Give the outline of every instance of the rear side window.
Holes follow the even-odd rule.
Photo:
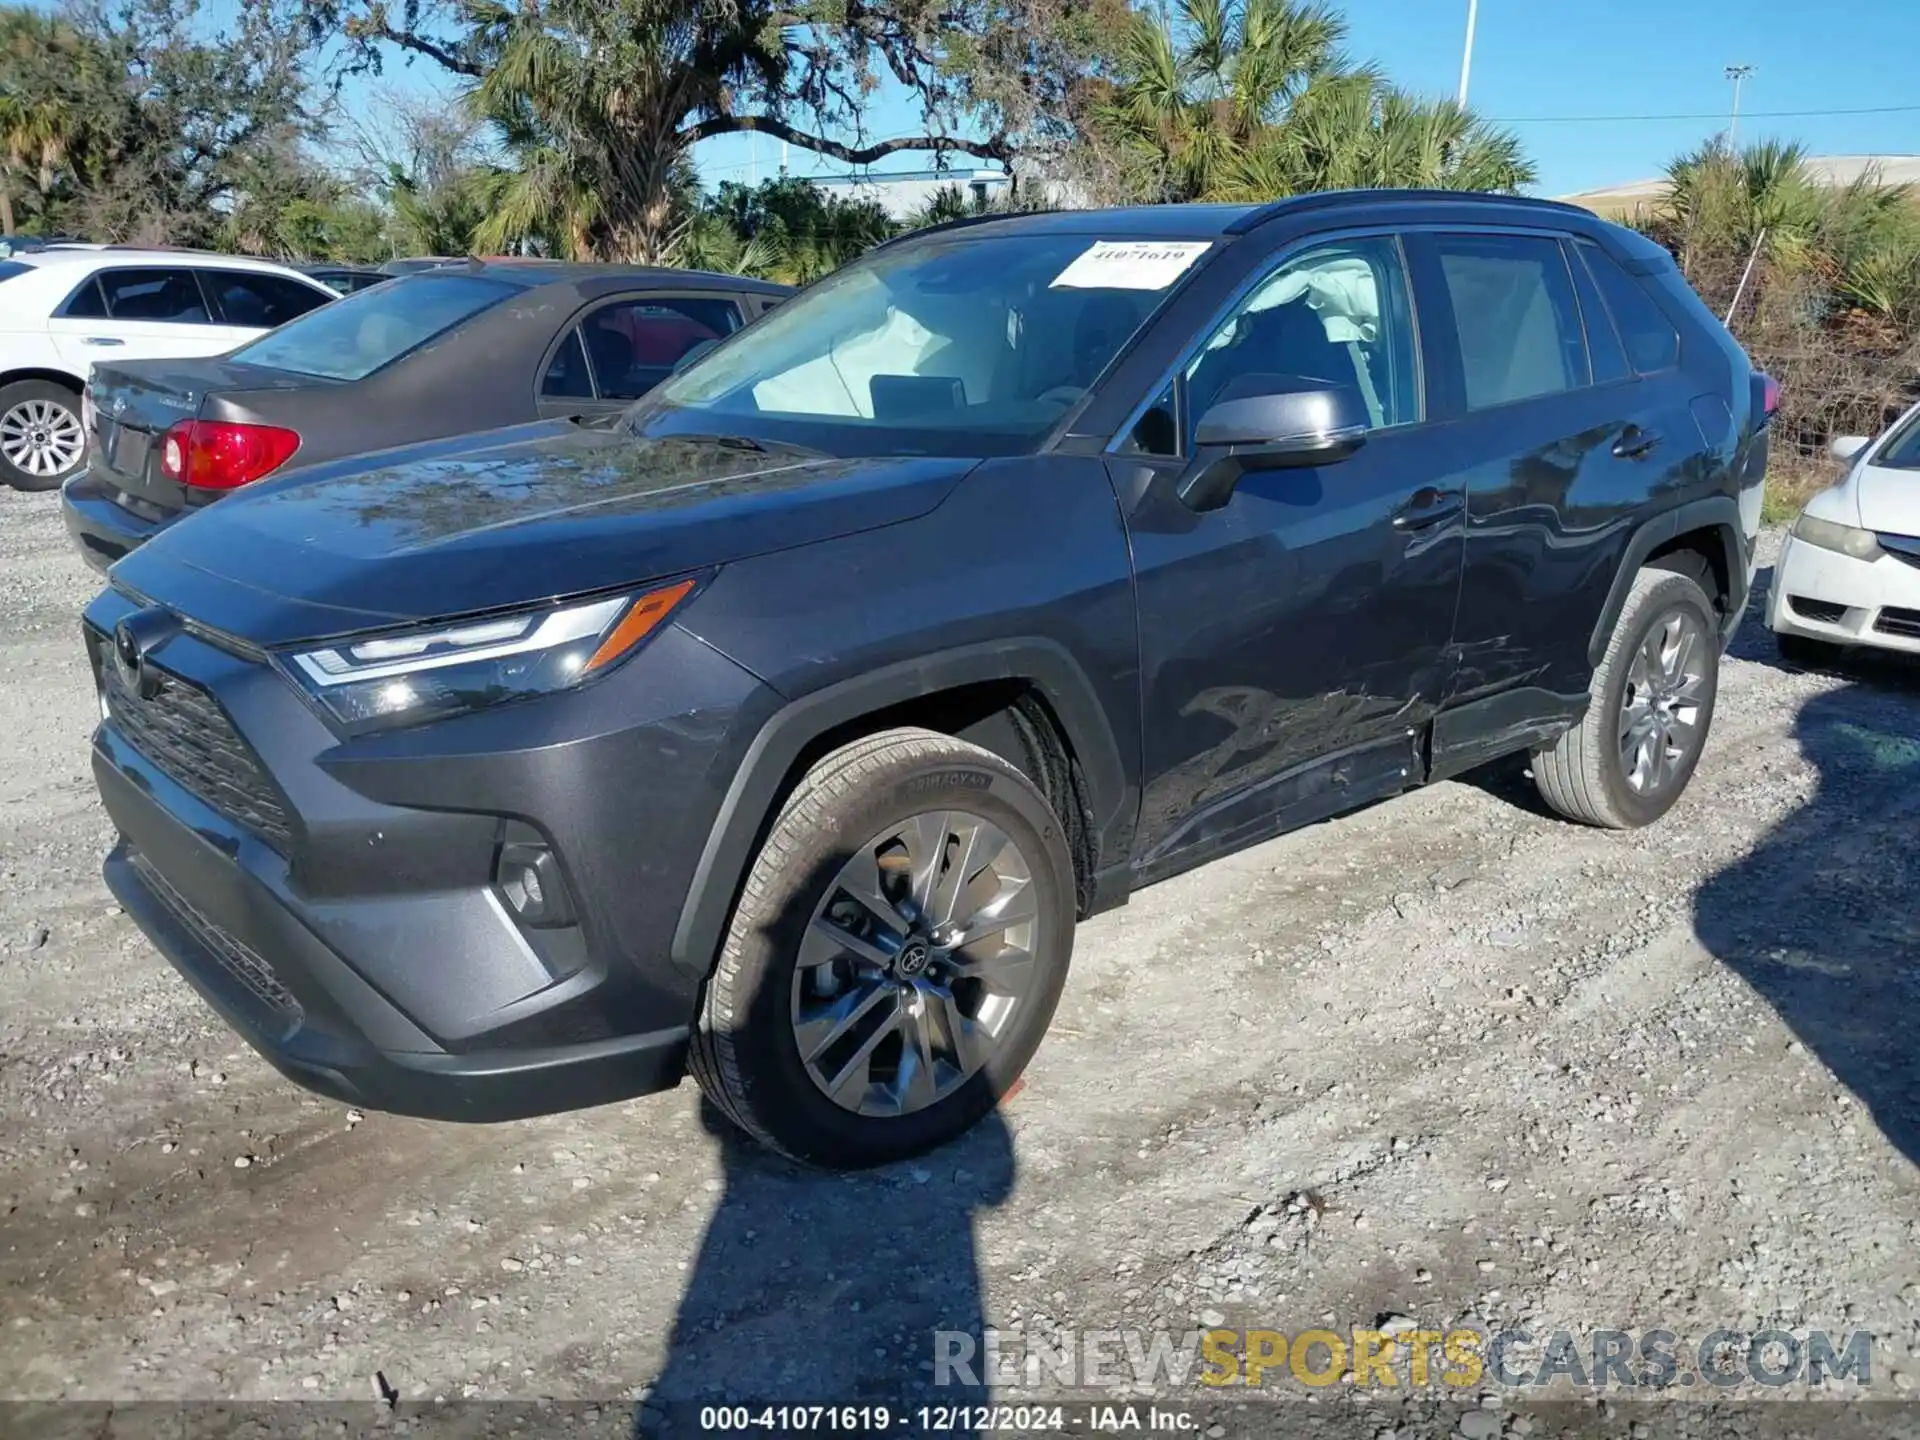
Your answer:
[[[207,324],[212,322],[199,284],[189,269],[148,269],[105,270],[74,294],[63,312],[68,317],[152,323]]]
[[[579,330],[575,328],[569,331],[550,362],[542,386],[541,395],[552,398],[593,398],[593,387]]]
[[[1629,379],[1633,372],[1609,311],[1587,267],[1577,258],[1568,263],[1578,294],[1594,384],[1606,384]]]
[[[0,282],[31,271],[32,267],[13,261],[0,260]]]
[[[200,276],[203,286],[215,296],[223,323],[232,326],[255,328],[273,328],[298,317],[326,302],[329,297],[308,286],[281,276],[228,270],[202,270]]]
[[[1457,333],[1468,409],[1478,410],[1580,388],[1589,382],[1588,363],[1573,282],[1561,246],[1553,239],[1535,236],[1474,234],[1434,236]]]
[[[515,293],[517,287],[472,275],[426,273],[346,297],[315,309],[233,352],[234,360],[324,378],[356,382]]]
[[[1676,366],[1679,358],[1679,333],[1640,283],[1594,243],[1582,241],[1577,245],[1611,312],[1633,368],[1644,375]]]
[[[586,317],[580,329],[601,399],[636,399],[671,375],[676,364],[693,348],[719,341],[741,327],[742,317],[735,301],[718,297],[651,297],[606,304]]]

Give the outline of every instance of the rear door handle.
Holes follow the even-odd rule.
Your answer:
[[[86,336],[82,342],[90,346],[113,347],[119,347],[125,344],[124,340],[112,337],[96,336]]]
[[[1660,436],[1631,423],[1621,433],[1612,447],[1612,453],[1615,457],[1625,459],[1636,459],[1650,452],[1659,442]]]
[[[1404,531],[1423,529],[1440,522],[1460,512],[1463,507],[1464,498],[1461,492],[1428,486],[1417,491],[1394,513],[1392,521],[1394,528]]]

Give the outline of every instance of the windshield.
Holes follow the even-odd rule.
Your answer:
[[[1056,426],[1209,246],[1206,241],[1105,241],[1083,234],[956,235],[881,251],[802,293],[673,380],[636,410],[633,423],[645,433],[747,434],[844,454],[998,455],[1027,451]]]
[[[1882,448],[1879,454],[1872,457],[1872,465],[1882,467],[1920,470],[1920,407],[1916,407],[1898,427]]]
[[[514,286],[469,275],[422,275],[364,290],[314,309],[233,352],[232,358],[248,363],[323,378],[355,382],[512,294]]]

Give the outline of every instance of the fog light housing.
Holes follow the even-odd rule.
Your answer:
[[[573,924],[576,916],[555,854],[546,845],[527,843],[510,843],[502,846],[496,863],[495,886],[510,912],[523,924],[538,928],[555,928]]]

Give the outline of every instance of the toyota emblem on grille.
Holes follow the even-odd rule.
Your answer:
[[[159,692],[159,676],[147,662],[148,656],[176,631],[178,622],[166,611],[154,606],[123,617],[115,626],[112,637],[112,662],[124,688],[143,699],[150,699]]]

